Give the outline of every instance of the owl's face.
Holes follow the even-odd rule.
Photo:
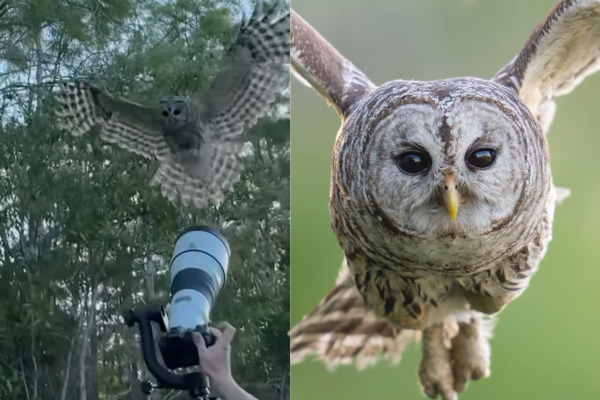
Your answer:
[[[387,225],[391,224],[400,231],[432,238],[449,236],[478,237],[483,233],[499,229],[522,217],[525,212],[541,209],[547,196],[549,176],[547,147],[543,134],[528,110],[515,95],[493,83],[469,78],[423,83],[396,81],[382,86],[364,100],[363,107],[365,115],[350,116],[344,128],[345,136],[351,131],[358,133],[345,143],[351,157],[361,160],[365,174],[359,177],[362,183],[351,188],[364,187],[354,193],[366,208],[371,208]]]
[[[192,112],[189,103],[189,101],[186,97],[174,96],[162,98],[159,102],[159,107],[160,117],[162,122],[166,128],[171,130],[180,128],[188,123],[192,118]]]

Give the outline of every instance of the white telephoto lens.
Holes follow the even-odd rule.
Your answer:
[[[224,286],[226,281],[230,251],[226,239],[217,231],[204,227],[194,227],[183,232],[175,243],[170,269],[172,298],[169,310],[169,331],[185,331],[194,330],[209,323],[210,312],[219,293]]]

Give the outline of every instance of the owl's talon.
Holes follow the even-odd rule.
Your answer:
[[[423,393],[429,397],[434,399],[441,395],[442,400],[457,400],[457,395],[454,389],[454,377],[451,362],[451,355],[450,350],[444,344],[444,330],[442,324],[437,324],[428,328],[423,331],[423,354],[418,373]]]
[[[458,393],[460,393],[464,391],[467,385],[469,379],[468,375],[464,373],[464,371],[459,369],[458,371],[454,371],[454,390]]]
[[[457,400],[458,398],[456,393],[452,389],[446,388],[442,388],[437,386],[433,386],[426,389],[424,388],[425,395],[432,399],[436,399],[440,394],[442,399],[443,400]]]
[[[488,341],[482,333],[481,320],[475,317],[469,324],[460,324],[460,329],[458,333],[452,340],[452,348],[451,353],[453,362],[454,390],[459,393],[465,390],[469,380],[476,380],[490,375],[490,350]]]

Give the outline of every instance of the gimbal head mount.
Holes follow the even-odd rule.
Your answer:
[[[156,385],[147,382],[142,385],[142,391],[146,394],[151,394],[154,388],[168,388],[187,391],[193,399],[210,400],[209,382],[208,377],[199,372],[176,374],[170,371],[200,365],[197,348],[193,340],[192,332],[200,332],[208,348],[215,343],[215,337],[208,331],[209,315],[219,293],[225,284],[227,274],[230,251],[227,241],[219,232],[207,227],[199,226],[186,229],[177,239],[170,265],[171,287],[171,300],[168,314],[164,307],[153,307],[149,306],[124,312],[125,323],[130,327],[138,325],[143,356],[149,371],[157,380]],[[155,352],[155,340],[151,322],[156,323],[160,328],[161,334],[158,344],[165,366],[161,365]]]
[[[166,314],[163,307],[146,307],[135,310],[128,310],[124,315],[125,322],[130,328],[138,324],[143,357],[149,371],[156,379],[158,383],[142,382],[142,392],[150,396],[155,388],[169,388],[178,390],[187,391],[192,399],[200,399],[204,400],[213,399],[210,394],[208,377],[200,372],[195,372],[184,374],[175,374],[169,370],[199,365],[199,361],[197,349],[190,332],[167,332]],[[155,339],[151,325],[152,321],[159,325],[162,334],[158,343],[165,365],[161,365],[155,351]],[[216,338],[205,329],[202,334],[207,347],[213,345]]]

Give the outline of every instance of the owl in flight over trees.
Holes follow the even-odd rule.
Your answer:
[[[426,82],[397,80],[377,86],[292,10],[291,23],[291,65],[296,76],[328,101],[343,121],[333,151],[329,208],[332,228],[346,256],[335,288],[291,331],[291,363],[298,363],[308,356],[317,356],[331,367],[356,361],[358,369],[375,362],[380,355],[397,362],[404,347],[418,331],[422,339],[422,356],[418,375],[425,396],[454,400],[470,380],[490,375],[489,316],[496,314],[525,290],[545,253],[551,237],[555,206],[570,193],[553,185],[546,137],[555,113],[555,97],[569,93],[589,75],[600,69],[600,0],[561,0],[536,27],[516,57],[489,80],[468,77]]]
[[[244,133],[264,115],[289,81],[289,75],[283,67],[290,62],[290,9],[284,0],[278,0],[267,9],[261,0],[257,0],[253,14],[247,23],[242,26],[235,42],[228,51],[225,68],[217,74],[207,89],[192,97],[169,96],[163,98],[154,106],[141,105],[113,96],[103,89],[82,81],[66,81],[61,83],[58,98],[61,108],[57,111],[62,127],[76,135],[84,134],[94,127],[100,126],[100,137],[127,150],[158,161],[158,167],[151,180],[151,185],[159,185],[163,195],[172,201],[180,200],[185,204],[201,208],[220,203],[239,179],[244,167],[239,157],[244,145]]]

